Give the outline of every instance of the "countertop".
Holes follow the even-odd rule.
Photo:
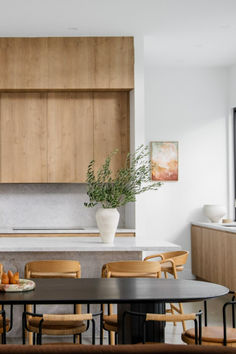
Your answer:
[[[86,234],[99,233],[98,229],[94,227],[94,228],[74,229],[44,229],[40,228],[36,229],[21,229],[16,230],[12,228],[0,228],[0,234],[35,234],[33,233],[40,234],[51,234],[49,233],[56,234]],[[117,229],[117,233],[134,233],[136,229]]]
[[[158,240],[159,241],[139,241],[133,237],[125,237],[115,238],[114,244],[109,244],[103,243],[99,237],[60,237],[56,238],[46,237],[13,237],[9,238],[3,236],[0,240],[0,252],[72,252],[83,252],[126,251],[152,251],[159,252],[180,250],[180,246],[170,242]]]
[[[192,222],[192,225],[203,227],[207,228],[214,229],[226,232],[236,233],[236,223],[234,222],[235,223],[226,224],[206,222]],[[232,226],[229,226],[230,225]]]

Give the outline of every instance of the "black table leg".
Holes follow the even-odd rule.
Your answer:
[[[121,322],[122,324],[122,318],[124,311],[131,311],[143,313],[158,313],[165,314],[165,303],[135,304],[133,304],[118,304],[118,318],[119,324],[118,339],[118,343],[121,344],[123,343]],[[143,336],[142,318],[133,317],[127,316],[127,320],[125,326],[126,331],[125,332],[125,341],[124,339],[125,344],[133,344],[142,342]],[[147,323],[146,340],[148,342],[165,342],[165,322],[151,322]]]

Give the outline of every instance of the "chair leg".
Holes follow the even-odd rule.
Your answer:
[[[184,314],[183,305],[182,303],[179,303],[180,314]],[[186,326],[185,321],[182,321],[182,325],[184,333],[186,330]]]
[[[25,345],[25,312],[23,312],[22,317],[22,344]]]
[[[110,339],[111,343],[109,344],[114,345],[115,345],[115,332],[114,331],[110,331],[110,333],[111,341]]]
[[[171,314],[174,315],[174,308],[172,302],[170,305]],[[176,326],[176,322],[173,322],[173,325]]]

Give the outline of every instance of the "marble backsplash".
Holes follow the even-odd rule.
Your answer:
[[[0,228],[25,227],[55,227],[59,228],[80,227],[78,226],[87,228],[96,226],[95,216],[96,208],[88,208],[84,207],[84,202],[89,200],[86,194],[86,184],[0,184]],[[124,207],[119,209],[120,217],[119,228],[125,227],[125,212]]]

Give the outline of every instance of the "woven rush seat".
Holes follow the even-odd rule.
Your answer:
[[[6,331],[8,332],[10,328],[10,321],[7,317],[6,319]],[[3,332],[3,320],[4,319],[0,318],[0,334],[4,333]]]
[[[54,334],[55,330],[57,333],[61,331],[61,334],[75,334],[84,332],[86,329],[86,324],[82,321],[64,321],[60,324],[57,320],[53,321],[54,320],[44,320],[42,324],[42,333],[45,334]],[[39,324],[42,319],[43,318],[35,317],[30,317],[28,320],[28,328],[32,331],[38,333],[39,331]]]
[[[104,322],[103,323],[105,329],[109,331],[113,331],[117,332],[118,330],[118,319],[116,314],[111,314],[113,315],[104,315],[103,318]]]
[[[223,345],[223,327],[203,327],[202,330],[202,345]],[[194,344],[195,338],[194,328],[193,328],[186,330],[186,332],[182,334],[182,340],[187,343],[190,344]],[[234,328],[228,328],[227,331],[227,342],[229,346],[236,346],[236,329]]]

